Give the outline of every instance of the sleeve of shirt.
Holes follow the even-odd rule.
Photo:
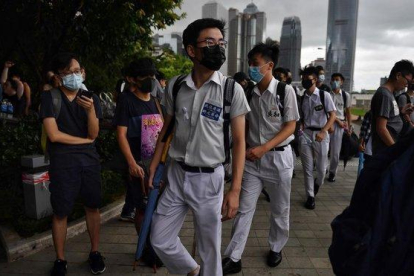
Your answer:
[[[232,119],[241,115],[247,114],[251,110],[248,103],[243,89],[240,84],[236,83],[235,83],[233,99],[232,100],[230,112],[230,119]]]
[[[164,96],[161,103],[164,107],[165,105],[166,112],[168,115],[173,116],[174,114],[173,98],[172,97],[173,88],[174,84],[178,78],[178,76],[173,78],[168,82],[168,85],[164,94]]]
[[[400,95],[398,98],[398,104],[399,108],[403,108],[407,103],[407,99],[405,95]]]
[[[334,102],[332,98],[332,96],[327,96],[332,94],[324,92],[322,92],[320,93],[325,93],[325,106],[326,112],[329,112],[336,111],[336,108]]]
[[[98,96],[94,94],[93,97],[94,105],[96,116],[98,119],[102,119],[103,118],[101,106],[99,97]]]
[[[375,107],[377,109],[377,113],[379,117],[383,117],[389,119],[393,109],[393,105],[392,100],[391,100],[383,94],[378,93],[380,94],[377,95]]]
[[[346,108],[350,108],[352,104],[352,101],[350,93],[346,92],[346,96],[347,104]]]
[[[294,121],[298,121],[300,118],[298,107],[298,105],[295,92],[292,86],[288,85],[286,87],[285,93],[283,115],[284,122]]]
[[[39,113],[40,117],[42,120],[46,118],[54,118],[56,117],[53,106],[52,97],[50,91],[45,91],[41,93],[41,98],[40,111]]]
[[[118,101],[116,109],[115,119],[114,121],[116,126],[123,126],[128,127],[129,119],[129,113],[128,104],[125,93],[122,93],[119,98]]]

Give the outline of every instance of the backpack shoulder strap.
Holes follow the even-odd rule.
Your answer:
[[[409,95],[407,94],[409,93],[404,93],[406,97],[407,101],[407,103],[411,103],[411,99]]]
[[[319,92],[321,103],[322,105],[327,118],[329,119],[328,113],[327,113],[325,105],[325,97],[327,92],[323,90],[319,90],[320,94]]]
[[[161,116],[161,119],[163,123],[164,121],[164,116],[159,100],[157,97],[151,96],[151,97],[154,101],[156,105],[158,111]]]
[[[51,90],[50,91],[52,98],[53,109],[56,117],[54,118],[57,120],[60,114],[61,107],[62,103],[62,98],[60,89],[54,88]]]
[[[286,91],[286,83],[282,82],[279,82],[277,86],[277,90],[276,92],[279,97],[280,104],[279,108],[283,117],[284,114],[284,102]]]
[[[343,102],[344,106],[343,107],[344,114],[346,115],[347,111],[346,112],[347,106],[347,94],[346,96],[347,92],[343,90],[342,89],[342,94]]]
[[[169,124],[165,134],[163,138],[162,137],[162,142],[164,142],[165,143],[172,132],[175,126],[175,119],[176,103],[176,99],[179,91],[181,87],[183,81],[186,76],[187,75],[179,75],[173,85],[172,97],[173,103],[174,113],[173,118],[172,118],[170,123]]]
[[[235,80],[231,78],[227,78],[225,83],[223,99],[223,116],[224,122],[223,120],[224,143],[225,157],[225,161],[224,163],[226,164],[230,162],[230,150],[232,146],[231,144],[230,135],[230,120],[231,120],[230,116],[231,104],[233,99],[235,86]]]

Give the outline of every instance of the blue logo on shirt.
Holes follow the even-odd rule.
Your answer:
[[[222,110],[222,108],[209,103],[205,103],[201,113],[201,115],[215,121],[218,121]]]

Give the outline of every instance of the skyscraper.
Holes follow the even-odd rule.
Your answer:
[[[229,14],[228,10],[222,5],[221,4],[216,2],[217,1],[211,1],[202,6],[202,18],[212,18],[220,20],[224,20],[228,25]],[[228,71],[228,47],[226,50],[226,55],[227,59],[225,63],[222,66],[220,70],[224,75],[227,75]],[[228,35],[228,32],[226,32],[226,35]],[[228,40],[227,36],[225,39]],[[228,29],[228,26],[225,27]]]
[[[333,73],[338,72],[343,74],[346,79],[342,89],[352,92],[353,87],[355,55],[357,29],[358,13],[359,0],[349,0],[345,1],[341,0],[329,0],[327,37],[326,46],[326,75],[329,76]]]
[[[279,64],[277,66],[290,69],[292,73],[292,77],[293,81],[299,81],[300,77],[299,74],[299,70],[301,67],[300,59],[301,61],[301,48],[302,44],[301,27],[301,22],[299,18],[295,16],[291,17],[287,17],[284,19],[281,33],[280,46]]]
[[[247,56],[248,52],[253,48],[255,44],[265,41],[267,20],[265,12],[260,12],[254,3],[249,3],[241,14],[237,9],[229,9],[229,55],[229,76],[239,71],[247,72],[248,67]]]

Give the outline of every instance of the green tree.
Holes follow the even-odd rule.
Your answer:
[[[167,80],[171,79],[173,77],[178,75],[187,74],[191,71],[193,64],[189,58],[185,56],[181,55],[174,54],[171,50],[164,49],[164,53],[155,58],[155,62],[158,69],[160,71],[164,74]]]
[[[120,70],[127,60],[150,47],[152,30],[157,29],[162,29],[180,19],[185,14],[177,14],[174,10],[180,7],[183,0],[49,0],[5,0],[0,2],[0,32],[2,36],[0,43],[0,61],[11,59],[20,67],[26,79],[35,87],[41,87],[42,77],[48,68],[51,58],[61,51],[70,51],[79,55],[81,64],[85,66],[87,73],[87,85],[95,91],[112,89],[120,74]]]

